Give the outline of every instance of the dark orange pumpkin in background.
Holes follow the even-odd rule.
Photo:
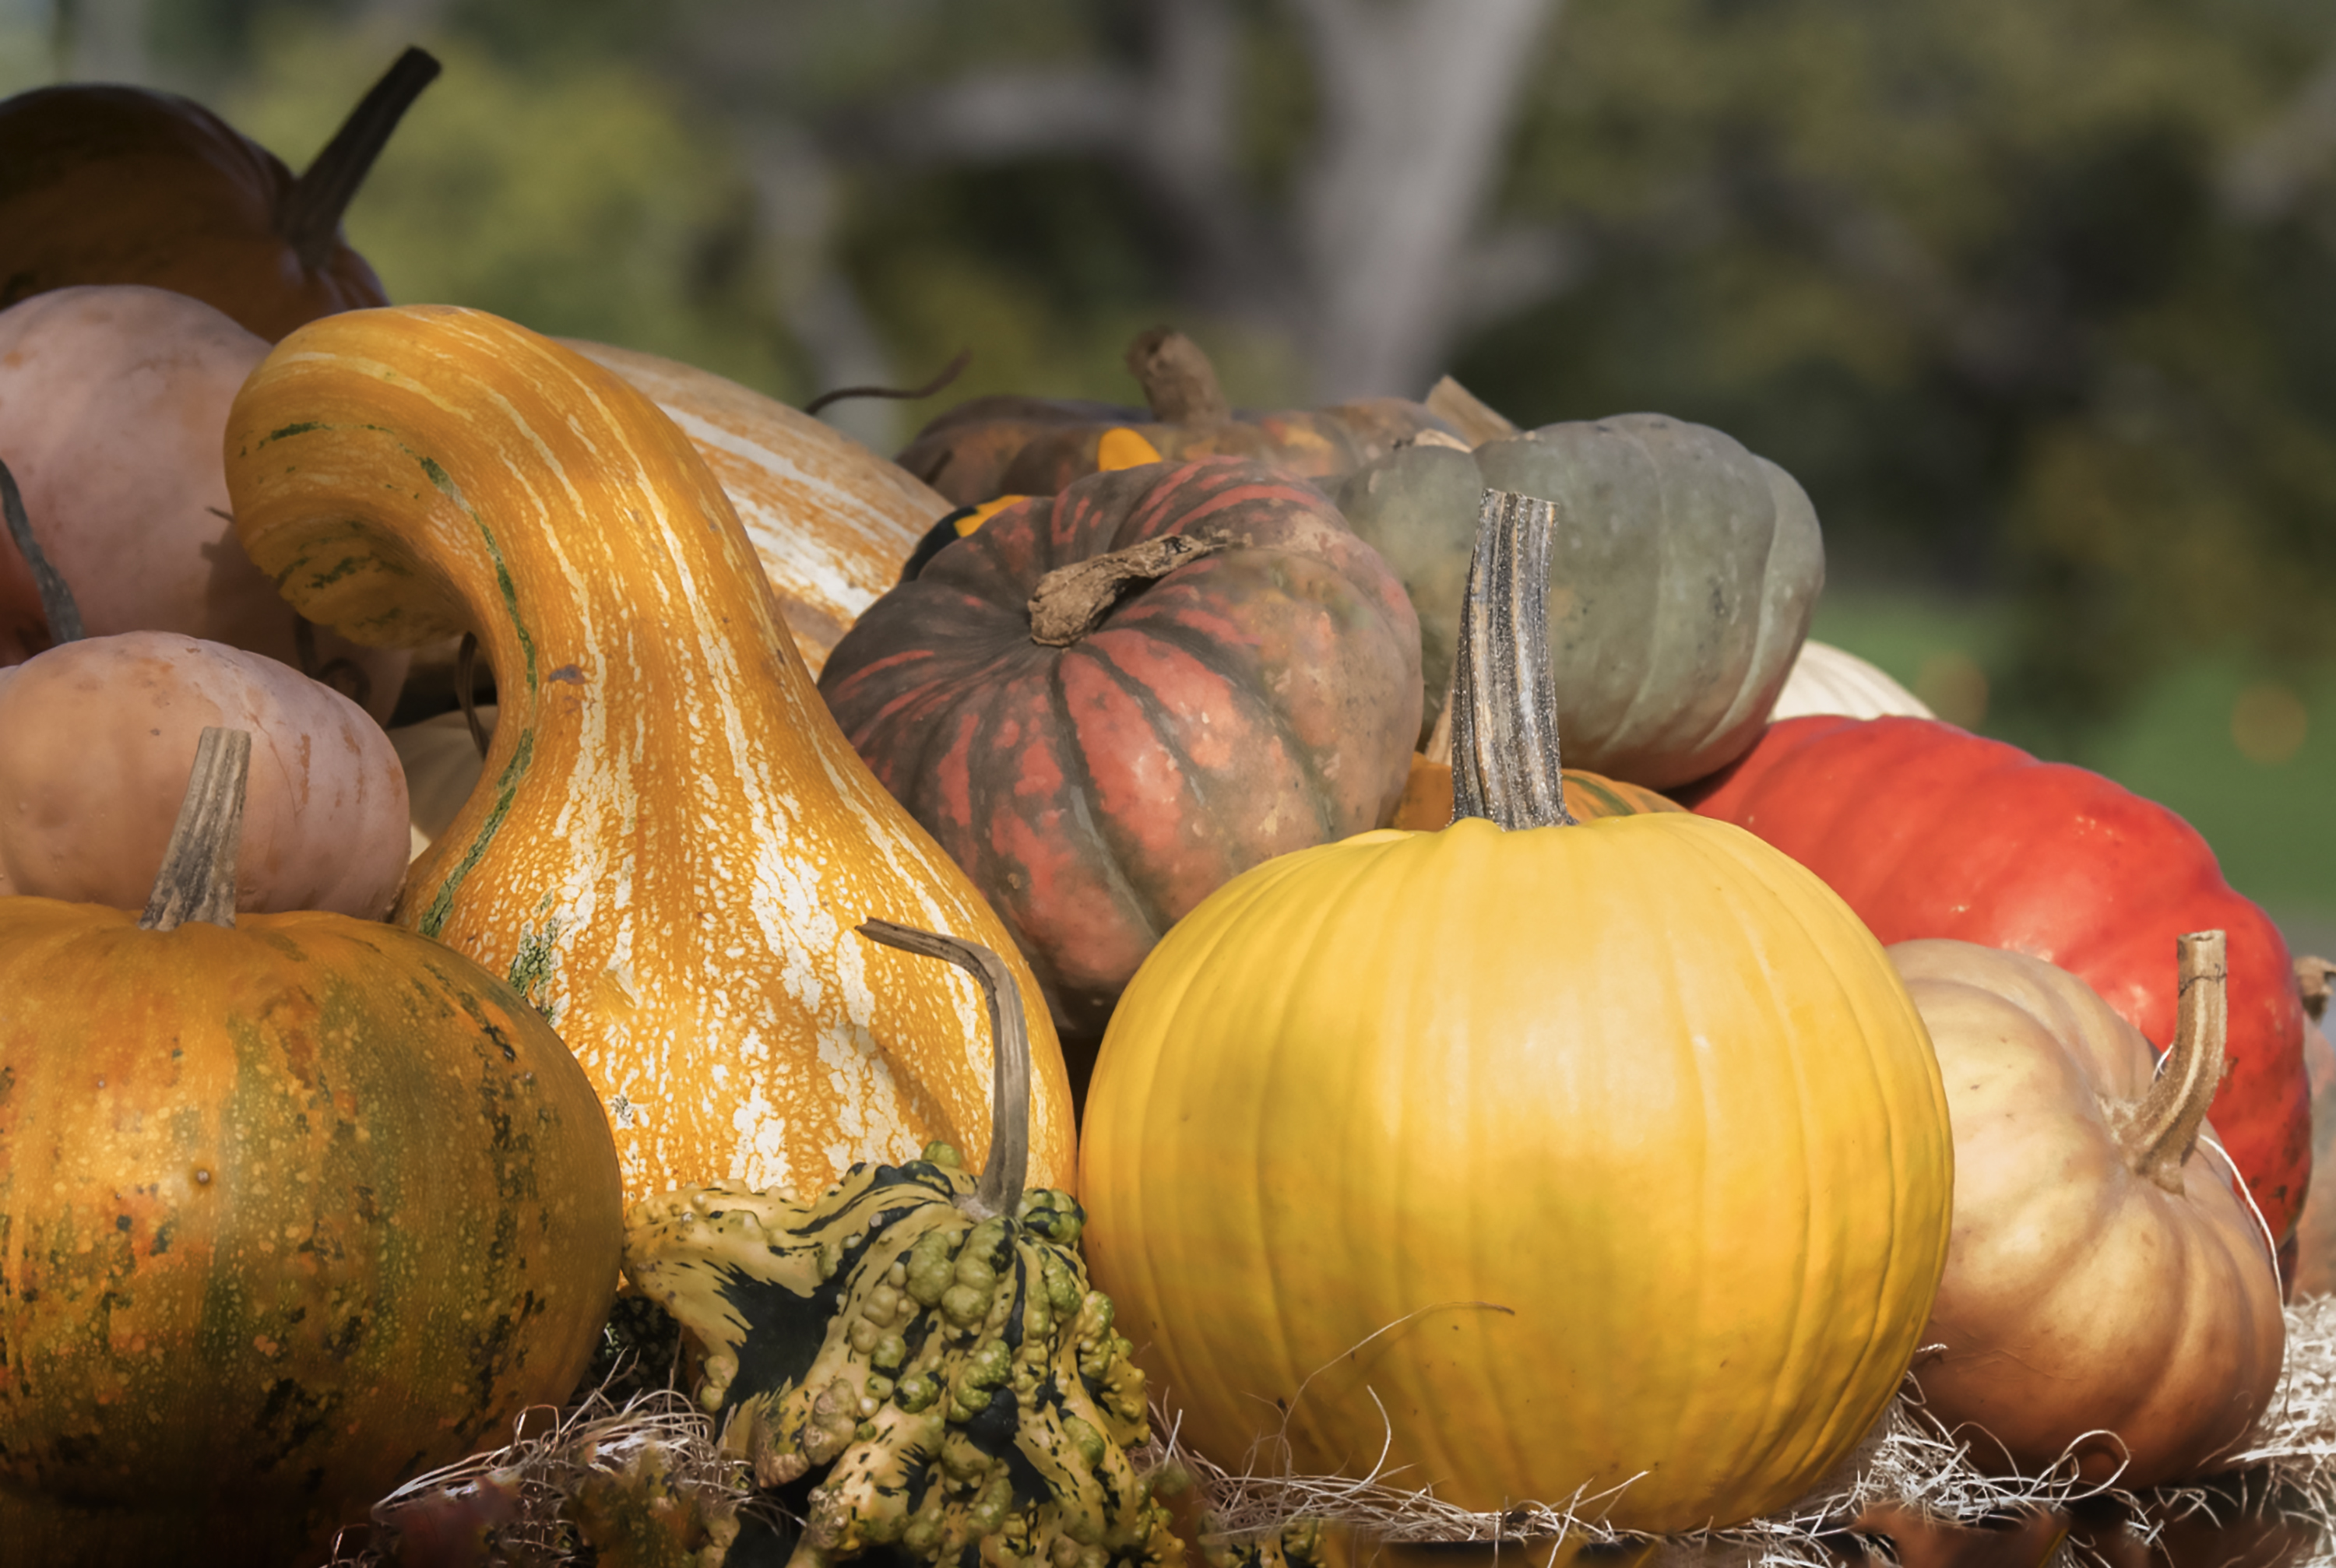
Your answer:
[[[319,315],[388,303],[376,275],[341,236],[342,214],[403,114],[441,68],[426,52],[410,48],[392,65],[308,168],[296,177],[282,161],[200,104],[178,95],[131,86],[76,83],[35,89],[0,102],[0,307],[44,291],[78,284],[141,284],[188,294],[212,305],[259,336],[274,341]]]
[[[1310,481],[1338,480],[1427,431],[1453,439],[1451,424],[1426,404],[1395,397],[1361,398],[1314,410],[1237,411],[1229,404],[1206,353],[1182,333],[1157,326],[1139,335],[1126,352],[1126,364],[1146,397],[1147,409],[1090,401],[998,394],[970,398],[930,420],[899,455],[900,464],[959,506],[976,505],[1004,494],[1052,494],[1107,465],[1099,459],[1100,443],[1114,429],[1132,429],[1165,459],[1191,460],[1212,455],[1248,457]]]

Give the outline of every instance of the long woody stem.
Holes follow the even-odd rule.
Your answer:
[[[277,234],[293,248],[304,268],[321,270],[330,259],[346,209],[407,110],[441,71],[440,62],[421,48],[408,47],[365,95],[327,144],[287,190],[276,216]]]
[[[960,1202],[977,1219],[1011,1213],[1023,1193],[1029,1161],[1030,1052],[1018,984],[1007,967],[991,949],[968,940],[871,919],[856,928],[861,935],[885,945],[951,962],[971,973],[983,989],[991,1028],[994,1063],[991,1139],[988,1156],[974,1193]]]
[[[2182,1166],[2191,1151],[2223,1076],[2227,1029],[2226,934],[2218,930],[2178,937],[2179,970],[2176,1032],[2166,1059],[2146,1096],[2134,1108],[2119,1134],[2130,1169],[2166,1188],[2179,1190]]]
[[[1564,802],[1547,630],[1547,571],[1556,512],[1552,502],[1489,489],[1484,494],[1461,620],[1451,702],[1455,817],[1485,817],[1505,830],[1573,823]]]
[[[191,920],[233,928],[237,870],[251,743],[249,732],[212,726],[202,730],[188,784],[149,902],[138,924],[142,930],[167,931]]]

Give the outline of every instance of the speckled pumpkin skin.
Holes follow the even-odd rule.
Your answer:
[[[1260,463],[1220,458],[1103,472],[1004,511],[877,602],[837,645],[821,677],[821,691],[862,758],[985,892],[1032,965],[1060,1030],[1076,1039],[1097,1040],[1121,989],[1163,932],[1222,883],[1267,858],[1371,829],[1392,809],[1405,784],[1421,705],[1417,620],[1397,578],[1313,488]],[[1168,534],[1231,541],[1121,599],[1085,636],[1061,648],[1033,641],[1027,601],[1047,572]]]
[[[623,1232],[616,1154],[593,1089],[550,1027],[500,981],[443,946],[400,930],[323,913],[247,916],[232,930],[193,921],[164,933],[138,930],[133,913],[30,897],[0,900],[0,1541],[32,1562],[286,1562],[320,1555],[333,1530],[406,1477],[504,1439],[521,1408],[566,1398],[584,1368],[614,1293]]]

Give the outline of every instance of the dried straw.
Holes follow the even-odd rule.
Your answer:
[[[2336,1565],[2336,1296],[2291,1305],[2282,1378],[2269,1411],[2214,1489],[2167,1488],[2139,1495],[2079,1480],[2073,1455],[2039,1476],[1987,1475],[1971,1461],[1971,1447],[1910,1398],[1894,1400],[1873,1431],[1834,1474],[1783,1511],[1743,1524],[1658,1538],[1614,1529],[1601,1522],[1613,1493],[1526,1503],[1498,1513],[1466,1511],[1378,1468],[1360,1478],[1228,1469],[1181,1446],[1173,1427],[1155,1415],[1156,1439],[1136,1458],[1139,1473],[1190,1476],[1211,1546],[1268,1540],[1299,1520],[1325,1520],[1388,1542],[1480,1542],[1516,1551],[1521,1568],[1539,1563],[1561,1539],[1625,1545],[1656,1543],[1666,1568],[1838,1568],[1837,1550],[1868,1511],[1893,1506],[1942,1524],[1967,1524],[2096,1499],[2123,1504],[2136,1519],[2174,1517],[2229,1508],[2270,1509],[2314,1525],[2322,1539],[2305,1568]],[[619,1407],[597,1389],[545,1432],[527,1436],[524,1418],[511,1444],[412,1480],[375,1507],[375,1523],[387,1526],[418,1507],[458,1508],[488,1491],[508,1519],[494,1526],[492,1561],[549,1567],[590,1561],[563,1510],[592,1476],[619,1477],[653,1454],[676,1487],[718,1517],[767,1508],[743,1466],[722,1451],[715,1422],[680,1392],[667,1388],[638,1394]],[[337,1553],[334,1568],[384,1568],[393,1561],[368,1544]],[[1260,1446],[1286,1460],[1286,1445]]]
[[[398,1559],[381,1551],[382,1538],[422,1520],[456,1518],[483,1534],[484,1561],[547,1568],[592,1560],[581,1553],[568,1506],[595,1477],[618,1481],[653,1466],[672,1491],[697,1505],[708,1517],[727,1520],[764,1505],[754,1497],[745,1464],[722,1451],[713,1419],[677,1389],[661,1388],[637,1393],[619,1407],[598,1388],[563,1414],[541,1407],[523,1413],[514,1423],[513,1441],[504,1447],[473,1456],[407,1482],[373,1507],[374,1533],[346,1532],[329,1568],[384,1568]],[[550,1431],[529,1432],[557,1413]]]

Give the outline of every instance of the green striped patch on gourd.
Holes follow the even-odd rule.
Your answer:
[[[1825,577],[1821,529],[1807,497],[1787,472],[1717,430],[1653,414],[1552,424],[1464,451],[1425,443],[1400,449],[1358,471],[1336,494],[1350,526],[1390,561],[1410,593],[1422,622],[1423,671],[1430,694],[1440,698],[1457,636],[1460,600],[1482,493],[1487,488],[1550,500],[1560,508],[1550,567],[1552,677],[1570,765],[1661,790],[1707,775],[1749,748],[1784,687]]]
[[[1024,1137],[1007,1121],[1027,1087],[1010,1084],[1021,1015],[1010,973],[978,945],[871,921],[871,937],[957,961],[984,981],[998,1041],[1000,1116],[988,1165],[977,1180],[945,1144],[902,1165],[858,1164],[816,1202],[719,1183],[641,1201],[628,1215],[625,1271],[634,1286],[673,1315],[703,1351],[697,1399],[722,1422],[725,1447],[750,1462],[758,1486],[786,1486],[813,1476],[793,1568],[814,1568],[882,1546],[927,1563],[959,1563],[988,1541],[1023,1561],[1085,1568],[1158,1563],[1172,1545],[1166,1514],[1128,1457],[1149,1436],[1145,1385],[1105,1296],[1090,1289],[1077,1246],[1085,1212],[1066,1193],[1021,1189]]]

